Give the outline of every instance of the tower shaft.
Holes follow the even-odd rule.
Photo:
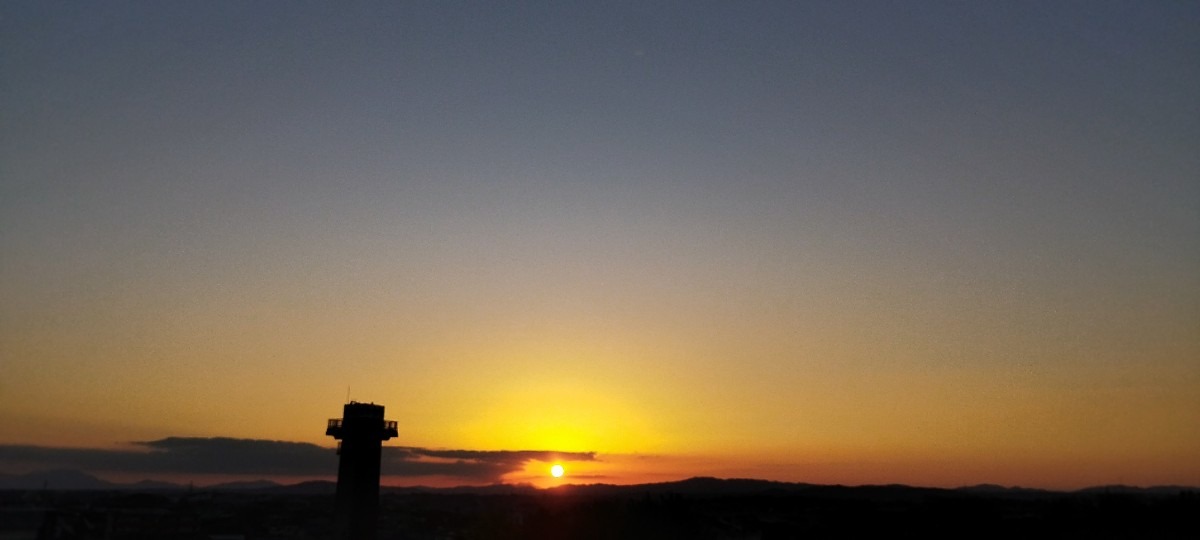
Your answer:
[[[384,406],[369,403],[349,402],[344,407],[343,418],[330,420],[325,433],[339,440],[339,464],[335,508],[335,523],[337,538],[345,540],[375,540],[378,517],[382,442],[397,435],[396,422],[384,420]]]

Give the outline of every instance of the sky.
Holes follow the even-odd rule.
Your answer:
[[[384,484],[651,482],[705,475],[819,483],[957,486],[984,483],[1065,489],[1114,483],[1200,485],[1200,54],[1200,2],[353,2],[18,2],[0,5],[0,473],[71,467],[115,479],[330,478],[337,466],[324,427],[348,399],[381,404],[400,427],[384,456]],[[568,470],[560,481],[548,477],[556,461]]]

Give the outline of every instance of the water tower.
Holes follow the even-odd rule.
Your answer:
[[[338,540],[375,540],[378,519],[381,454],[382,442],[398,435],[396,421],[384,420],[384,406],[371,403],[360,403],[352,401],[344,405],[343,417],[329,420],[326,434],[340,441],[338,446],[339,462],[335,509],[335,524]]]

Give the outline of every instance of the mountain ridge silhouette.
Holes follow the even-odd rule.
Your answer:
[[[942,493],[1019,497],[1035,497],[1068,494],[1116,494],[1173,495],[1185,492],[1200,492],[1200,487],[1175,485],[1137,486],[1119,485],[1101,485],[1072,490],[1058,490],[989,484],[981,484],[951,488],[930,487],[899,484],[861,485],[817,484],[742,478],[722,478],[699,476],[677,481],[625,485],[598,483],[590,484],[568,484],[541,489],[528,484],[511,484],[469,485],[448,487],[410,486],[381,486],[381,494],[433,493],[462,494],[557,494],[569,496],[636,495],[677,494],[681,495],[724,496],[808,493],[823,496],[858,496],[869,495],[873,498],[904,498]],[[336,482],[317,480],[286,484],[264,479],[226,482],[200,486],[148,479],[126,483],[109,481],[76,469],[53,469],[19,474],[0,473],[0,490],[101,491],[176,491],[193,489],[207,491],[244,491],[299,494],[333,494]]]

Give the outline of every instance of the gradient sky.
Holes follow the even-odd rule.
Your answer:
[[[457,452],[576,451],[575,481],[635,482],[712,475],[815,482],[961,485],[985,482],[1059,488],[1109,483],[1200,485],[1200,3],[1193,2],[394,2],[390,3],[160,2],[7,2],[0,6],[0,472],[32,467],[30,455],[142,451],[172,437],[262,439],[332,446],[323,429],[347,398],[381,403],[401,427],[396,446]],[[504,454],[503,480],[543,482],[550,454]]]

